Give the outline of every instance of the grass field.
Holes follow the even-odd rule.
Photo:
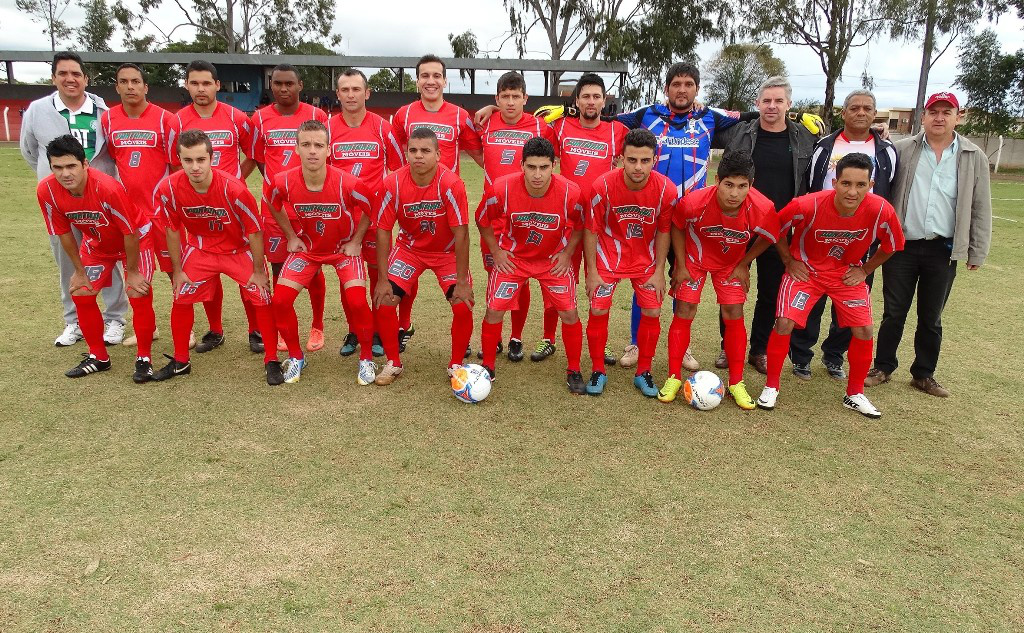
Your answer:
[[[1024,309],[1018,282],[1024,263],[1024,182],[995,183],[995,234],[989,263],[979,272],[960,271],[945,317],[946,337],[938,377],[954,394],[944,401],[912,391],[906,371],[869,394],[885,417],[872,422],[840,407],[842,391],[815,360],[815,380],[802,384],[786,371],[776,412],[741,412],[729,401],[710,413],[646,400],[631,387],[630,371],[612,370],[608,392],[602,398],[573,398],[565,391],[562,352],[542,364],[498,362],[501,379],[488,401],[475,407],[455,402],[444,375],[449,310],[431,283],[420,292],[405,376],[389,389],[355,385],[356,361],[335,354],[344,332],[335,279],[328,282],[328,348],[312,355],[301,384],[267,388],[260,359],[248,353],[238,294],[226,292],[227,344],[194,360],[193,375],[163,384],[131,384],[133,349],[113,348],[114,370],[76,382],[62,377],[86,348],[56,349],[51,343],[62,327],[54,267],[33,193],[35,180],[14,148],[0,150],[0,314],[3,319],[0,440],[0,631],[442,631],[446,632],[607,631],[1024,631],[1024,429],[1015,337]],[[707,368],[719,349],[714,310],[705,303],[695,325],[694,352]],[[168,283],[157,280],[158,354],[170,351]],[[612,343],[625,344],[628,294],[621,291],[612,320]],[[540,336],[539,309],[526,327],[529,346]],[[481,190],[476,166],[467,172],[471,201]],[[746,379],[755,398],[764,380],[750,369]],[[655,360],[655,376],[665,378],[664,346]],[[300,299],[300,330],[308,326],[308,303]],[[900,358],[909,365],[909,333]],[[474,256],[474,278],[485,279]]]

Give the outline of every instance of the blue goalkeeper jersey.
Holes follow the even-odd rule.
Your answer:
[[[740,113],[705,107],[682,115],[674,114],[663,104],[656,104],[618,115],[617,119],[630,128],[644,127],[651,131],[658,140],[658,151],[656,157],[656,169],[676,184],[678,196],[705,187],[713,138],[716,131],[726,129],[741,121]]]

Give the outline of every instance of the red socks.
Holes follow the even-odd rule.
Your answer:
[[[207,301],[203,302],[204,309],[209,323],[209,330],[223,335],[223,322],[222,318],[223,310],[223,301],[224,295],[220,275],[216,275],[213,282],[214,288],[212,297]]]
[[[854,395],[864,392],[864,383],[872,362],[873,339],[859,339],[855,337],[851,339],[848,351],[849,369],[847,391],[847,395]]]
[[[104,361],[109,360],[103,337],[104,333],[104,323],[102,314],[97,303],[96,295],[72,295],[73,302],[75,303],[79,321],[79,326],[87,343],[90,353],[98,360]]]
[[[747,333],[744,320],[740,319],[723,319],[725,324],[724,343],[724,349],[728,363],[729,377],[729,386],[734,385],[743,380],[744,362],[744,357],[747,341]]]
[[[592,371],[604,373],[606,372],[604,357],[604,349],[607,343],[609,319],[609,312],[602,315],[595,315],[591,312],[588,317],[587,330],[586,332],[587,336],[588,348],[592,363]],[[545,312],[545,321],[547,317],[547,312]]]
[[[766,387],[779,389],[781,373],[784,361],[790,349],[790,335],[782,335],[773,330],[770,336],[767,347],[767,372]]]
[[[361,360],[372,360],[373,319],[366,299],[366,288],[360,284],[343,290],[343,295],[348,306],[346,314],[350,331],[354,332],[359,340]]]
[[[392,361],[395,366],[401,367],[401,361],[399,353],[398,334],[398,316],[396,306],[381,305],[373,313],[376,330],[379,334],[388,360]]]
[[[185,363],[189,362],[190,357],[189,342],[195,319],[193,304],[173,302],[170,321],[171,325],[174,350],[174,357],[178,362]]]
[[[570,325],[563,322],[562,327],[563,342],[567,359],[567,370],[571,372],[579,372],[582,349],[583,330],[581,321],[577,320],[576,322]]]
[[[682,365],[685,355],[686,350],[689,346],[691,337],[692,319],[684,319],[674,315],[670,328],[668,338],[668,372],[671,377],[681,379],[682,371]]]
[[[155,329],[155,316],[152,292],[148,295],[138,298],[128,297],[133,310],[133,326],[137,341],[137,356],[143,358],[151,358],[152,350],[152,342]]]
[[[523,333],[529,312],[531,301],[530,286],[528,280],[520,290],[519,299],[519,307],[511,311],[511,338],[522,341],[523,339]]]
[[[453,315],[451,329],[452,348],[449,366],[462,364],[466,348],[469,344],[472,335],[473,325],[473,317],[472,308],[463,302],[452,305]]]
[[[268,305],[253,306],[256,314],[258,324],[265,341],[265,350],[264,363],[278,360],[277,355],[277,346],[273,342],[277,340],[278,334],[272,306]]]
[[[639,324],[637,340],[639,351],[639,357],[636,371],[636,375],[640,375],[651,370],[652,362],[655,352],[661,329],[660,319],[658,317],[646,316],[642,316]]]
[[[398,319],[398,328],[408,330],[411,328],[411,315],[413,304],[418,293],[418,281],[410,290],[406,292],[401,302],[398,307],[399,314]]]
[[[255,310],[247,298],[244,289],[239,285],[239,293],[241,298],[247,321],[248,331],[250,334],[259,331]]]
[[[545,308],[543,315],[543,338],[554,344],[556,334],[556,330],[559,319],[557,310],[553,308]]]
[[[275,290],[272,305],[277,327],[288,348],[289,357],[301,359],[305,357],[299,342],[298,333],[297,317],[294,307],[294,303],[300,291],[291,287],[279,284]],[[276,348],[276,338],[269,342],[264,335],[265,347],[272,345]]]
[[[483,365],[493,370],[495,365],[498,344],[501,340],[502,335],[503,321],[495,323],[490,323],[485,320],[481,326],[481,345],[483,353]]]
[[[326,291],[326,281],[321,267],[317,272],[307,287],[312,311],[312,322],[311,327],[314,329],[324,330],[324,324],[325,299]]]

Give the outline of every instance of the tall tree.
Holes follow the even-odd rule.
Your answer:
[[[370,89],[376,92],[399,92],[401,87],[398,73],[392,69],[381,69],[368,78],[368,85]],[[404,84],[404,92],[416,92],[416,85],[415,80],[410,74],[406,72],[402,81]]]
[[[960,72],[955,83],[967,92],[968,119],[965,123],[964,132],[988,136],[995,134],[1009,134],[1020,129],[1015,117],[1024,114],[1021,91],[1024,86],[1024,48],[1012,54],[1004,54],[994,30],[988,29],[980,33],[966,37],[960,47]]]
[[[785,64],[773,55],[770,47],[764,44],[741,43],[726,46],[708,63],[708,70],[702,83],[705,87],[704,96],[708,103],[731,110],[747,111],[752,110],[757,101],[759,86],[770,77],[786,74]]]
[[[113,12],[105,0],[84,0],[80,4],[85,10],[85,16],[83,24],[77,29],[78,43],[81,49],[87,51],[111,51],[110,43],[115,32],[117,24]],[[97,84],[112,83],[117,64],[105,64],[91,63],[85,65],[91,82]]]
[[[454,57],[462,59],[471,59],[476,57],[479,53],[479,47],[477,38],[471,30],[467,30],[461,34],[457,35],[449,33],[448,38]],[[470,75],[470,71],[465,69],[460,69],[460,78],[464,80]]]
[[[25,13],[32,21],[42,23],[43,27],[42,33],[49,35],[51,46],[51,51],[55,51],[58,43],[70,37],[73,31],[64,20],[63,15],[70,4],[70,0],[16,0],[15,4],[18,11]]]

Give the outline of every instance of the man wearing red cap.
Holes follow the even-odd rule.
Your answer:
[[[897,349],[903,334],[906,318],[916,293],[918,321],[915,337],[915,360],[911,366],[912,386],[929,395],[946,398],[950,393],[934,379],[942,337],[941,313],[949,296],[959,262],[964,261],[968,270],[976,270],[983,264],[990,247],[992,214],[988,158],[980,148],[954,131],[960,119],[960,106],[955,94],[940,91],[926,100],[922,133],[895,143],[899,159],[893,186],[892,202],[903,227],[907,245],[882,266],[884,311],[877,338],[877,352],[874,366],[864,384],[869,387],[888,382],[897,367]]]

